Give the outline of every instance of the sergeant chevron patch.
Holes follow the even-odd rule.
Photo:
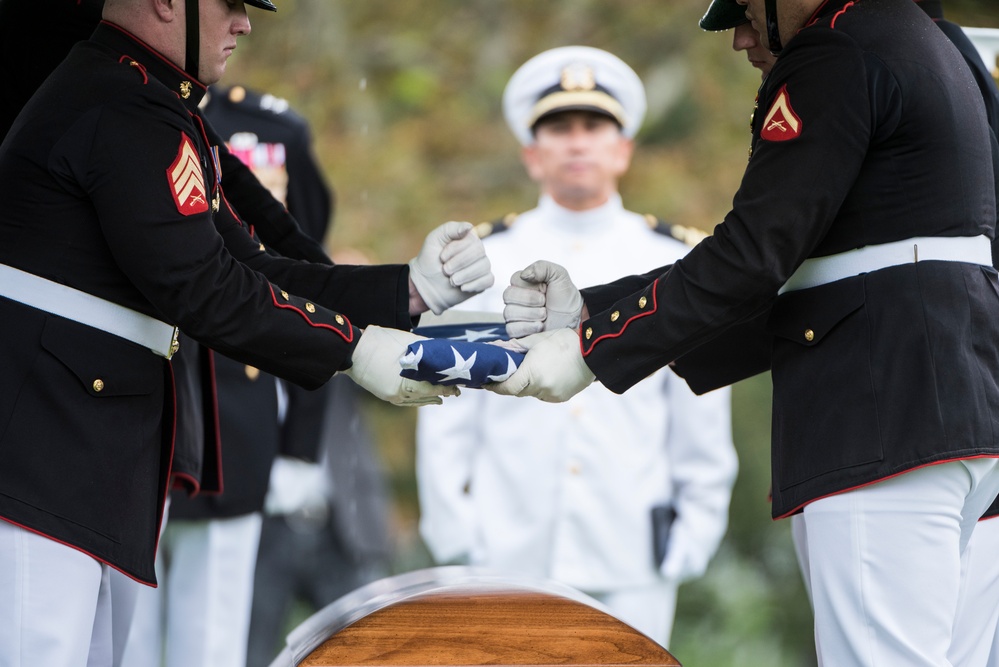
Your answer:
[[[189,216],[208,211],[208,201],[203,172],[197,151],[191,139],[182,132],[180,146],[175,160],[167,170],[168,181],[177,209],[182,215]]]
[[[773,142],[786,141],[800,137],[802,129],[802,122],[792,108],[786,84],[779,92],[764,121],[761,135],[762,139]]]

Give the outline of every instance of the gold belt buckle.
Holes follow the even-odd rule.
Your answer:
[[[178,351],[180,347],[179,334],[179,328],[174,326],[172,338],[169,350],[165,358],[168,360],[170,360],[174,354]]]

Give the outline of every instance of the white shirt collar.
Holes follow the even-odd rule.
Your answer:
[[[582,211],[570,210],[560,205],[548,195],[542,195],[539,200],[538,211],[549,223],[565,227],[578,232],[587,232],[606,231],[610,226],[612,221],[617,219],[624,211],[621,195],[615,191],[610,197],[606,203],[598,207]]]

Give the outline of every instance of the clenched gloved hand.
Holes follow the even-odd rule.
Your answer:
[[[404,378],[400,374],[400,358],[406,354],[408,344],[427,339],[405,331],[369,325],[362,334],[352,356],[352,367],[343,372],[357,384],[382,400],[401,406],[414,406],[443,403],[442,396],[459,395],[457,386],[435,385],[431,383]]]
[[[474,232],[470,222],[447,222],[431,231],[426,238],[418,255],[409,262],[411,280],[419,295],[434,314],[440,314],[449,308],[492,286],[494,279],[482,242]]]
[[[503,293],[505,305],[504,315],[508,335],[512,338],[519,338],[544,331],[550,331],[563,328],[575,329],[579,326],[584,303],[580,292],[572,282],[565,267],[543,260],[534,263],[511,277],[511,284]]]
[[[526,350],[527,354],[517,370],[505,381],[492,384],[485,384],[482,388],[501,395],[532,396],[546,402],[564,402],[584,389],[594,381],[595,376],[583,360],[579,336],[574,329],[563,328],[528,336],[511,342]]]

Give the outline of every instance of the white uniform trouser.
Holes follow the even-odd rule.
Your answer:
[[[156,667],[164,657],[167,667],[245,667],[254,572],[262,520],[258,512],[233,518],[198,521],[168,521],[161,539],[157,556],[157,576],[161,588],[141,591],[121,667]]]
[[[664,579],[654,584],[608,592],[588,592],[587,594],[604,604],[616,617],[638,630],[664,647],[668,648],[675,612],[677,596],[677,585]]]
[[[86,554],[53,540],[0,520],[0,667],[111,667],[113,658],[112,621],[114,614],[111,592],[111,568]],[[122,584],[137,590],[143,586],[121,575]]]
[[[797,561],[801,572],[806,593],[810,604],[812,603],[809,576],[809,570],[807,544],[807,530],[804,519],[803,512],[790,517],[792,541]]]
[[[952,654],[954,665],[972,665],[982,667],[999,667],[999,593],[999,518],[991,518],[978,522],[962,559],[965,575],[965,593],[955,626]]]
[[[816,647],[820,666],[895,667],[899,665],[937,667],[962,664],[951,661],[953,629],[966,592],[961,560],[979,518],[999,492],[999,461],[985,458],[950,462],[917,469],[872,485],[824,498],[806,505],[795,542],[804,541],[806,561],[802,563],[814,611]]]

